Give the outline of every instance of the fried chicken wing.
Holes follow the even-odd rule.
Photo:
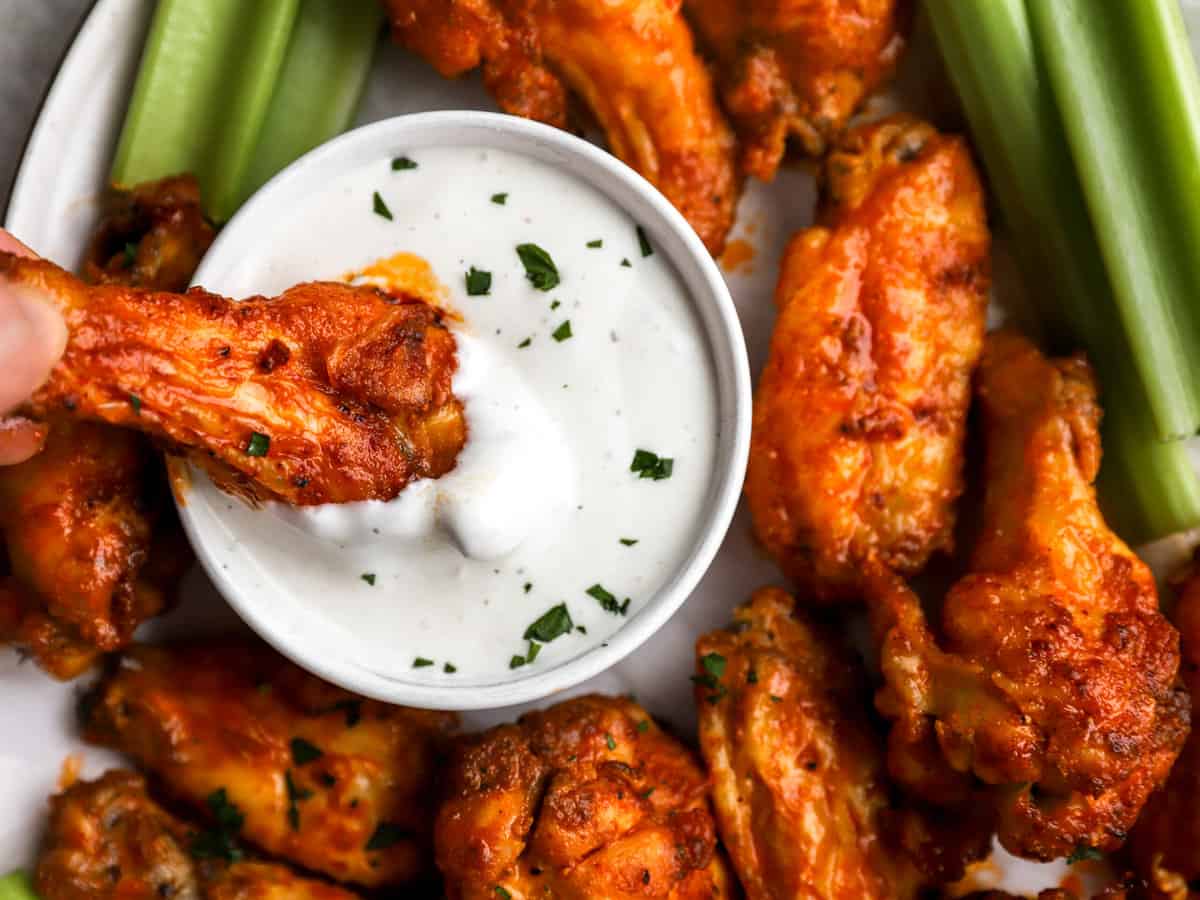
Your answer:
[[[138,429],[187,454],[228,490],[255,498],[272,498],[298,505],[392,498],[413,478],[435,477],[451,469],[466,436],[461,406],[450,391],[457,349],[437,310],[420,300],[390,298],[372,288],[333,283],[304,283],[275,298],[256,297],[238,303],[197,289],[180,295],[119,286],[88,287],[51,263],[0,254],[0,278],[41,289],[57,301],[71,332],[65,356],[32,400],[36,415],[63,414]]]
[[[784,155],[788,138],[795,138],[807,154],[820,157],[867,97],[889,77],[903,47],[909,4],[901,0],[685,0],[685,10],[702,40],[716,57],[719,71],[718,83],[722,99],[743,145],[742,164],[744,172],[769,181]]]
[[[208,797],[220,790],[245,816],[241,834],[248,844],[309,869],[345,881],[372,887],[415,879],[431,868],[430,840],[437,762],[446,737],[458,720],[453,714],[396,707],[360,698],[318,680],[258,643],[136,647],[98,687],[86,705],[85,737],[125,753],[158,778],[172,794],[201,812],[208,811]]]
[[[1188,732],[1187,696],[1176,684],[1179,654],[1177,633],[1160,613],[1152,573],[1106,525],[1097,506],[1093,483],[1100,462],[1099,409],[1092,372],[1082,357],[1048,361],[1024,337],[1001,332],[988,338],[978,387],[986,446],[986,493],[981,534],[968,573],[945,598],[938,635],[928,627],[919,601],[898,578],[881,576],[871,587],[871,608],[886,683],[876,703],[893,722],[890,751],[891,772],[919,795],[941,802],[963,802],[974,784],[984,786],[981,800],[997,809],[999,840],[1013,853],[1041,860],[1063,856],[1082,846],[1112,851],[1121,844],[1150,793],[1163,784]]]
[[[864,564],[872,559],[905,574],[919,570],[933,552],[951,547],[955,500],[962,491],[963,444],[972,373],[981,352],[989,281],[989,239],[981,186],[965,143],[909,118],[897,117],[850,132],[826,162],[825,203],[818,226],[796,235],[787,251],[777,289],[778,318],[755,399],[751,450],[745,490],[759,540],[809,595],[821,600],[857,598]]]
[[[312,879],[300,877],[284,866],[260,862],[226,860],[195,851],[202,830],[176,819],[148,796],[144,779],[132,772],[113,770],[94,781],[77,783],[51,799],[51,815],[34,877],[40,900],[256,900],[353,900],[355,894]]]
[[[446,794],[435,825],[436,854],[450,900],[494,900],[499,895],[521,900],[551,896],[564,900],[587,900],[660,897],[675,900],[729,897],[730,880],[717,854],[704,772],[690,753],[662,731],[633,700],[592,695],[567,701],[460,742],[446,767]]]
[[[864,673],[831,633],[797,615],[792,598],[781,589],[761,589],[735,613],[732,627],[702,636],[697,645],[698,673],[695,679],[701,748],[711,774],[718,827],[749,900],[915,898],[927,887],[961,877],[966,863],[985,855],[990,845],[990,821],[965,817],[942,820],[936,813],[897,803],[884,772],[884,738],[870,719],[870,689]]]
[[[0,468],[0,526],[11,571],[0,586],[0,637],[29,650],[42,667],[58,678],[72,678],[89,667],[99,655],[128,645],[138,624],[162,611],[173,597],[175,587],[191,559],[174,513],[160,466],[144,438],[135,433],[92,423],[57,421],[50,427],[43,451],[20,465]]]
[[[568,91],[578,96],[604,131],[612,152],[657,186],[686,217],[713,255],[720,253],[734,217],[742,183],[736,169],[734,138],[718,107],[711,79],[694,48],[691,33],[679,10],[681,0],[386,0],[395,40],[424,57],[444,76],[454,77],[482,65],[485,82],[504,111],[564,128],[568,126]]]

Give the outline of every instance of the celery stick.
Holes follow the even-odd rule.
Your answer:
[[[1035,45],[1055,97],[1136,367],[1147,389],[1147,400],[1159,438],[1169,441],[1194,434],[1200,424],[1200,326],[1193,308],[1200,293],[1200,112],[1200,86],[1176,0],[1032,0],[1026,4]]]
[[[1055,103],[1036,52],[1023,0],[989,0],[985,3],[956,0],[926,0],[925,6],[948,69],[967,114],[975,144],[989,176],[993,195],[1008,225],[1028,285],[1039,286],[1044,298],[1037,308],[1061,351],[1082,345],[1097,368],[1105,406],[1104,459],[1100,480],[1102,504],[1117,530],[1130,541],[1148,540],[1200,524],[1200,486],[1182,442],[1160,443],[1149,415],[1148,395],[1125,335]]]
[[[238,196],[238,204],[298,157],[327,140],[349,128],[369,74],[383,17],[380,5],[376,0],[302,0],[283,68],[251,162],[244,177]]]
[[[38,900],[28,878],[24,872],[14,871],[0,878],[0,900]]]
[[[300,0],[161,0],[151,27],[112,172],[113,182],[127,185],[189,171],[198,177],[207,213],[220,222],[232,214],[279,75]]]

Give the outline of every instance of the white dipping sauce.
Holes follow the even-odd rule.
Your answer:
[[[586,183],[521,154],[475,148],[437,148],[410,152],[416,168],[394,170],[388,158],[346,173],[296,205],[287,221],[213,289],[231,295],[275,294],[303,280],[332,279],[402,251],[424,258],[448,290],[447,307],[458,315],[459,368],[453,387],[464,403],[469,436],[455,469],[442,479],[414,482],[396,500],[293,509],[273,503],[257,511],[232,498],[220,498],[227,549],[252,566],[259,590],[295,598],[303,615],[315,617],[355,647],[355,663],[389,679],[489,685],[563,662],[606,640],[673,576],[691,553],[708,498],[718,437],[717,384],[705,335],[681,281],[663,254],[644,255],[631,217]],[[524,630],[550,608],[565,603],[576,629],[541,646],[534,662],[512,669],[512,659],[529,654]],[[536,290],[514,248],[535,243],[551,256],[562,281],[550,291]],[[639,448],[673,460],[670,478],[640,478],[630,467]],[[492,274],[489,294],[469,297],[464,274],[472,267]],[[608,608],[587,590],[596,584],[616,598]],[[372,210],[375,191],[387,206],[391,221]]]

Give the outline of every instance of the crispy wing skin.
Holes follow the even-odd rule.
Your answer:
[[[700,745],[711,775],[718,828],[749,900],[854,900],[915,898],[929,886],[962,877],[965,864],[986,854],[990,841],[990,822],[966,817],[943,821],[933,812],[901,806],[892,795],[884,768],[884,738],[869,718],[870,690],[863,672],[833,634],[796,614],[793,598],[780,589],[757,590],[749,603],[737,609],[732,627],[702,636],[697,645],[696,699],[700,723]]]
[[[340,880],[371,887],[407,881],[425,873],[432,864],[429,846],[437,765],[446,737],[458,720],[454,714],[407,709],[362,699],[310,676],[259,643],[136,647],[98,687],[86,707],[85,734],[88,739],[126,753],[159,779],[171,793],[200,811],[208,811],[207,798],[221,788],[244,815],[244,841],[272,855]]]
[[[63,414],[138,429],[189,455],[227,489],[251,497],[271,498],[298,505],[394,498],[414,478],[439,476],[452,468],[466,436],[461,406],[450,391],[457,348],[438,311],[420,300],[389,298],[375,289],[334,283],[304,283],[275,298],[256,297],[239,303],[198,290],[179,295],[118,286],[89,287],[51,263],[0,254],[0,275],[15,283],[39,287],[56,299],[72,334],[64,358],[32,400],[35,414]]]
[[[632,700],[594,695],[567,701],[459,742],[446,769],[446,794],[435,825],[436,854],[450,900],[493,900],[504,891],[518,900],[550,896],[564,900],[587,900],[658,897],[673,900],[730,897],[730,881],[721,858],[716,854],[713,821],[708,808],[706,776],[694,757],[667,734]]]
[[[1187,694],[1175,686],[1179,661],[1178,634],[1160,613],[1152,573],[1106,525],[1097,506],[1092,482],[1099,466],[1099,409],[1091,370],[1082,358],[1048,361],[1025,339],[1010,332],[990,335],[980,371],[979,393],[986,447],[986,492],[982,531],[968,573],[945,598],[939,635],[929,629],[917,598],[897,578],[882,578],[872,586],[872,611],[886,684],[876,703],[895,722],[891,735],[891,771],[914,791],[937,802],[962,800],[969,781],[981,782],[997,812],[999,840],[1013,853],[1041,860],[1064,856],[1081,845],[1110,851],[1121,844],[1150,793],[1163,784],[1188,732]]]
[[[690,31],[679,10],[680,0],[387,0],[395,40],[426,58],[445,76],[452,77],[482,65],[486,84],[506,112],[536,119],[561,128],[568,126],[568,92],[578,96],[606,134],[611,151],[657,186],[688,220],[712,253],[719,254],[733,221],[742,183],[736,167],[734,138],[719,109],[710,76],[695,51]]]
[[[89,244],[83,268],[83,278],[91,283],[119,284],[177,293],[186,289],[203,256],[214,239],[215,231],[203,215],[198,184],[193,175],[185,174],[136,185],[129,190],[113,187],[106,198],[104,215]]]
[[[200,830],[173,817],[148,796],[144,779],[135,773],[113,769],[95,781],[77,783],[50,799],[51,812],[35,874],[36,889],[41,900],[265,900],[354,900],[354,893],[298,875],[282,865],[245,861],[229,863],[216,858],[199,859],[190,849]]]
[[[718,64],[720,94],[742,143],[742,168],[748,174],[767,180],[772,178],[792,137],[810,156],[821,156],[868,96],[890,77],[903,46],[910,11],[905,0],[685,0],[685,9],[703,44],[711,50]]]
[[[825,204],[818,226],[797,234],[786,253],[776,293],[779,315],[755,399],[751,450],[745,490],[759,540],[809,595],[824,601],[857,598],[865,562],[874,560],[905,574],[919,570],[933,552],[951,547],[955,502],[962,490],[963,445],[972,373],[981,352],[989,281],[989,237],[980,182],[965,143],[909,118],[898,117],[851,131],[826,162]]]
[[[44,451],[18,466],[0,467],[0,524],[11,572],[0,592],[1,636],[27,649],[49,673],[69,679],[89,667],[96,657],[127,645],[139,623],[161,612],[173,597],[175,587],[191,559],[174,513],[160,465],[143,437],[135,433],[92,423],[56,421],[49,430]]]

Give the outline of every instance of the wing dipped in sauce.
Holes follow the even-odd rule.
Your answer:
[[[432,866],[430,843],[439,756],[458,719],[454,714],[403,708],[361,698],[319,680],[278,656],[263,644],[230,642],[134,647],[84,702],[84,733],[89,740],[123,752],[156,777],[168,793],[199,813],[212,815],[210,796],[219,791],[244,817],[239,834],[248,846],[341,881],[372,887],[407,882],[425,875]]]
[[[199,290],[178,294],[107,285],[89,287],[51,263],[0,254],[0,276],[13,284],[37,287],[56,300],[71,334],[64,358],[31,401],[35,415],[67,415],[142,430],[205,467],[225,489],[254,498],[272,498],[297,505],[393,498],[413,479],[440,475],[452,468],[466,435],[461,406],[450,392],[457,348],[438,311],[421,301],[391,298],[374,289],[334,283],[302,284],[274,298],[255,297],[240,303]]]
[[[734,138],[718,106],[710,75],[695,51],[692,36],[680,12],[678,0],[386,0],[395,40],[424,57],[445,77],[455,77],[482,65],[485,82],[504,111],[566,129],[570,123],[568,97],[575,94],[605,133],[611,151],[655,185],[679,209],[714,255],[719,255],[733,221],[741,189]]]
[[[989,239],[982,188],[965,142],[908,117],[896,117],[849,132],[825,163],[824,206],[817,226],[797,234],[789,245],[777,287],[778,317],[755,398],[751,449],[745,489],[757,536],[790,577],[804,587],[804,599],[857,600],[865,563],[872,561],[906,574],[920,570],[933,552],[951,548],[955,503],[963,488],[963,453],[971,376],[982,349],[989,278]]]

